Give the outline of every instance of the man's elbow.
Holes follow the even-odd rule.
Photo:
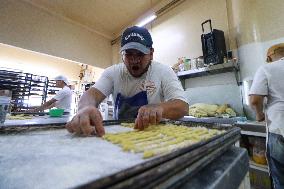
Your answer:
[[[189,108],[188,104],[184,102],[182,114],[184,115],[182,116],[188,115],[189,109]]]
[[[187,103],[183,101],[181,101],[180,104],[179,108],[180,106],[179,111],[179,118],[180,118],[184,116],[188,115],[189,107]]]
[[[249,102],[251,107],[255,107],[258,106],[263,103],[263,97],[261,96],[255,95],[251,95],[249,98]]]

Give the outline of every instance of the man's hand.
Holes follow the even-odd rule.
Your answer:
[[[256,121],[260,122],[265,120],[265,114],[262,112],[258,113],[256,115]]]
[[[163,110],[162,106],[158,105],[146,105],[144,106],[143,106],[139,109],[137,117],[135,121],[135,129],[143,130],[144,129],[150,125],[155,125],[159,123],[162,120]]]
[[[98,136],[103,136],[105,133],[102,122],[103,120],[101,114],[98,109],[93,106],[89,106],[84,108],[78,111],[78,112],[73,118],[73,119],[69,122],[65,126],[70,133],[74,133],[78,135],[87,136],[91,136],[95,134]]]

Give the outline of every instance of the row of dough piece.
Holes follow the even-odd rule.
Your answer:
[[[160,125],[151,126],[142,131],[133,130],[128,132],[112,134],[108,134],[104,135],[104,139],[109,141],[114,144],[119,145],[125,151],[135,153],[143,153],[143,158],[149,158],[155,156],[160,155],[171,152],[177,149],[192,145],[201,141],[206,140],[222,133],[225,132],[224,130],[210,129],[203,127],[194,127],[180,126],[169,124],[166,125],[162,124]],[[122,126],[133,127],[133,123],[122,124]]]

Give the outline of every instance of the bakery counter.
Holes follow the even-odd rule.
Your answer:
[[[0,155],[1,159],[0,164],[0,188],[114,188],[187,188],[191,186],[190,188],[229,188],[238,188],[247,173],[249,168],[247,151],[241,148],[233,147],[234,143],[240,138],[240,129],[236,127],[225,127],[219,128],[219,125],[207,124],[202,125],[208,128],[216,128],[224,130],[225,132],[207,140],[201,141],[192,145],[181,148],[168,153],[159,155],[146,159],[142,157],[143,153],[135,153],[124,151],[118,146],[98,137],[81,137],[68,133],[66,129],[50,127],[38,127],[36,131],[30,128],[24,132],[14,132],[7,128],[7,133],[3,128],[0,140]],[[107,133],[114,133],[131,131],[131,128],[116,125],[111,121],[105,128]],[[198,127],[193,123],[188,123],[188,127]]]
[[[179,120],[183,121],[198,122],[202,123],[206,123],[225,124],[231,124],[233,125],[241,128],[241,134],[248,135],[264,137],[266,137],[266,127],[265,122],[261,122],[246,120],[246,118],[244,117],[238,117],[226,118],[210,117],[206,117],[198,118],[191,116],[185,116]]]
[[[231,148],[213,162],[200,171],[186,182],[181,188],[183,189],[190,188],[202,189],[203,188],[218,189],[222,189],[230,188],[235,189],[243,187],[248,189],[250,186],[248,178],[245,177],[249,170],[249,160],[247,152],[244,148],[231,147]]]
[[[64,125],[69,121],[71,120],[73,116],[69,115],[64,115],[60,117],[51,117],[48,115],[44,115],[46,116],[35,116],[31,118],[18,120],[12,120],[6,119],[6,121],[4,123],[0,124],[0,128],[5,127],[26,126],[35,126],[54,125]]]
[[[212,123],[229,124],[233,124],[239,121],[245,119],[242,117],[237,117],[227,118],[211,117],[205,117],[199,118],[191,116],[185,116],[179,120],[184,121],[198,122],[205,123]]]
[[[265,122],[249,121],[246,121],[242,122],[236,122],[234,125],[241,128],[241,134],[246,135],[257,136],[262,137],[266,137],[266,124]]]

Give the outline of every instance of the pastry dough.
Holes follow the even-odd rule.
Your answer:
[[[7,116],[7,118],[5,119],[10,120],[24,120],[33,119],[33,116],[31,115],[20,114],[16,115],[11,115]]]
[[[108,134],[104,135],[103,138],[111,142],[111,143],[119,145],[125,151],[136,153],[143,153],[143,158],[149,158],[154,156],[172,152],[172,151],[183,147],[188,146],[201,141],[206,140],[222,133],[225,132],[224,130],[210,129],[203,127],[195,127],[179,126],[171,124],[162,124],[150,126],[142,131],[135,130],[122,133]],[[134,127],[134,123],[123,123],[121,126]]]
[[[189,115],[199,118],[202,117],[219,117],[223,115],[229,115],[229,117],[234,117],[236,116],[236,112],[231,108],[230,108],[228,104],[224,104],[220,106],[213,104],[197,103],[190,106],[189,107]]]

